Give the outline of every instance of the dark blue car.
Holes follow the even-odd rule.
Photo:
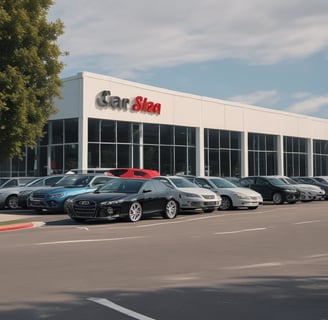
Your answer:
[[[37,211],[41,211],[64,212],[64,205],[67,198],[76,195],[95,191],[99,187],[103,185],[113,179],[117,179],[117,178],[100,174],[72,174],[64,177],[60,180],[51,188],[44,188],[33,191],[30,195],[28,201],[28,207],[36,210]]]

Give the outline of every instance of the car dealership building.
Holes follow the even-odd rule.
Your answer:
[[[46,175],[66,172],[74,168],[85,170],[93,168],[137,167],[157,170],[163,175],[180,173],[187,174],[222,176],[270,175],[275,174],[294,176],[328,175],[328,120],[274,110],[159,88],[97,74],[83,72],[63,80],[62,99],[55,102],[58,113],[52,116],[45,129],[46,134],[35,149],[27,149],[23,159],[0,160],[0,176],[17,175]]]

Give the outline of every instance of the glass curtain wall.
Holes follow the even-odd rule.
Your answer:
[[[88,168],[105,168],[128,167],[139,167],[139,152],[140,128],[139,124],[136,124],[128,122],[119,122],[111,120],[89,119],[88,122]]]
[[[324,176],[328,175],[328,141],[324,140],[313,140],[313,175],[316,176]]]
[[[73,119],[55,120],[48,122],[44,129],[44,135],[35,148],[24,148],[24,150],[21,157],[15,157],[12,159],[0,159],[0,176],[45,176],[51,174],[56,174],[63,173],[73,168],[77,168],[78,162],[78,118]]]
[[[239,177],[241,170],[241,133],[239,132],[222,130],[210,129],[204,129],[204,141],[205,163],[205,175],[215,176],[230,177]]]
[[[144,168],[157,170],[163,174],[173,174],[177,173],[192,174],[196,173],[196,145],[195,128],[189,128],[180,126],[176,126],[113,121],[111,120],[89,119],[89,125],[88,130],[89,134],[88,149],[88,168],[95,168],[136,167],[140,167],[142,160]]]
[[[49,121],[45,128],[45,134],[42,140],[40,141],[36,157],[38,171],[38,175],[59,174],[64,173],[72,169],[78,168],[78,121],[77,117],[72,119],[66,119]]]
[[[248,159],[249,167],[248,165],[249,176],[256,175],[274,175],[278,174],[278,165],[277,158],[278,160],[277,140],[277,136],[273,135],[269,135],[253,133],[248,133]]]
[[[285,136],[283,139],[284,145],[283,149],[284,151],[284,171],[285,175],[292,177],[304,176],[308,176],[308,160],[307,143],[307,139],[304,138],[290,137]]]
[[[146,168],[158,170],[163,175],[186,174],[195,174],[196,170],[196,132],[195,128],[180,126],[176,126],[152,124],[143,124],[143,139],[144,161],[144,167]]]

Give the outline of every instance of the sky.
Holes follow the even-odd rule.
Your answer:
[[[65,65],[61,78],[69,77],[83,71],[96,73],[172,90],[208,97],[239,102],[246,104],[328,119],[328,0],[322,0],[177,0],[54,0],[48,15],[50,22],[59,19],[65,24],[64,34],[57,39],[61,50],[69,52],[69,56],[61,58]]]

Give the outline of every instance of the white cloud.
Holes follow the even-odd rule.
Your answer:
[[[229,98],[228,100],[239,102],[246,104],[255,105],[264,105],[268,107],[272,106],[272,105],[276,104],[279,99],[278,94],[278,92],[274,90],[270,90],[272,91],[259,91],[255,92],[245,95],[240,95]]]
[[[303,101],[297,102],[290,106],[287,110],[291,112],[300,113],[310,115],[314,115],[319,112],[322,111],[324,114],[324,110],[327,110],[328,104],[328,95],[324,96],[313,96],[309,97]]]
[[[92,71],[100,68],[109,72],[113,75],[119,76],[140,70],[148,70],[153,67],[168,67],[186,63],[193,63],[230,58],[241,59],[253,64],[271,64],[288,59],[304,58],[320,51],[328,51],[328,0],[314,0],[310,2],[306,0],[246,0],[202,0],[183,0],[179,1],[167,0],[140,0],[136,1],[126,0],[115,1],[111,0],[57,0],[51,10],[50,18],[60,18],[66,26],[65,33],[60,39],[61,48],[70,52],[70,57],[64,59],[68,69],[74,69]]]

